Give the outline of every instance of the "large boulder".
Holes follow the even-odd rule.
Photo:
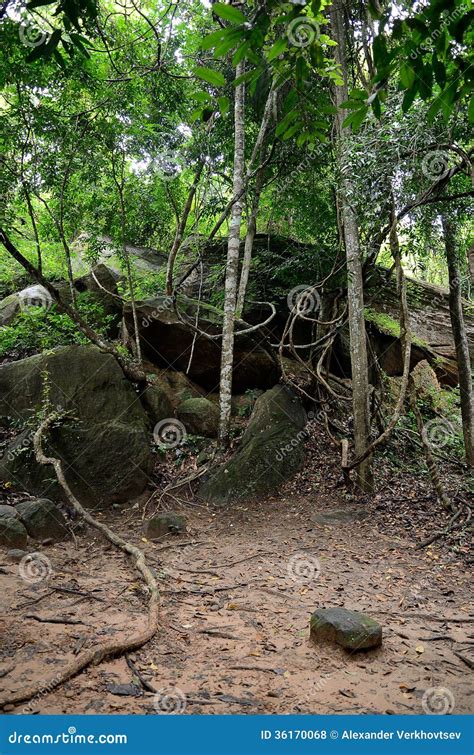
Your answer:
[[[34,418],[43,407],[46,389],[50,406],[69,412],[68,418],[50,431],[46,445],[47,453],[61,458],[68,483],[80,501],[89,507],[127,501],[141,493],[146,485],[152,462],[146,416],[138,395],[127,380],[113,356],[101,352],[96,346],[64,346],[43,354],[0,366],[0,420],[7,424],[23,422],[28,425],[20,436],[6,448],[0,463],[0,479],[40,497],[61,497],[51,467],[37,465],[32,446],[32,429],[38,425]]]
[[[380,624],[370,617],[362,613],[339,607],[325,609],[317,609],[312,615],[310,621],[310,635],[313,641],[318,642],[322,640],[336,643],[346,649],[354,651],[370,649],[380,646],[382,642],[382,628]]]
[[[243,436],[240,447],[234,455],[224,464],[201,487],[198,495],[204,501],[220,504],[228,504],[236,501],[247,500],[274,492],[299,469],[304,460],[304,450],[306,414],[296,394],[289,388],[279,385],[261,395],[257,400],[248,426]]]
[[[177,409],[177,415],[179,419],[184,425],[187,431],[192,434],[213,438],[217,437],[219,425],[219,411],[216,405],[206,398],[200,397],[198,398],[190,398],[181,403]]]
[[[222,312],[211,305],[189,299],[183,296],[178,297],[176,313],[171,297],[162,296],[138,304],[139,336],[144,357],[158,366],[186,373],[190,378],[208,391],[215,391],[219,384],[221,353]],[[234,351],[233,388],[236,393],[241,393],[250,388],[269,388],[277,382],[279,377],[279,368],[266,338],[260,330],[236,336]],[[124,307],[124,318],[127,331],[133,341],[134,325],[130,304]],[[239,320],[236,324],[237,330],[243,330],[249,326]],[[195,326],[197,317],[201,333],[196,333]]]

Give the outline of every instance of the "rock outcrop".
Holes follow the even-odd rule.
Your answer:
[[[180,372],[186,372],[190,379],[208,391],[217,391],[219,384],[220,360],[220,335],[222,328],[222,312],[212,306],[179,296],[176,313],[170,297],[162,297],[138,303],[139,334],[144,357],[158,367],[167,368]],[[236,393],[242,393],[251,388],[270,388],[279,380],[279,369],[267,339],[260,331],[240,336],[236,336],[234,354],[233,388]],[[125,325],[132,340],[134,329],[131,307],[126,304],[124,312]],[[236,330],[248,328],[247,323],[238,322]],[[198,315],[200,334],[196,333],[194,326]]]

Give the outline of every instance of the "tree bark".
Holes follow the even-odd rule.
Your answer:
[[[336,120],[338,139],[338,158],[340,174],[340,199],[341,217],[346,255],[351,365],[352,379],[355,457],[363,457],[370,443],[370,421],[368,367],[364,307],[363,277],[362,260],[356,214],[351,204],[353,193],[353,187],[350,176],[350,168],[347,163],[350,129],[342,126],[346,113],[341,107],[342,103],[348,99],[348,75],[345,48],[345,34],[344,11],[342,4],[332,6],[331,19],[334,41],[338,42],[335,48],[335,61],[339,64],[344,84],[336,87],[335,96],[338,109]],[[372,489],[371,456],[369,455],[356,468],[356,480],[358,488],[365,493]]]
[[[231,217],[228,240],[222,342],[220,381],[220,412],[219,437],[221,448],[225,448],[228,443],[231,409],[232,383],[234,343],[234,330],[236,307],[241,226],[244,188],[245,136],[244,124],[245,102],[245,85],[242,83],[236,86],[234,109],[234,157],[233,180],[233,197],[239,197],[232,206]],[[236,79],[244,73],[245,64],[241,61],[236,68]]]
[[[454,228],[447,215],[443,213],[442,222],[449,280],[449,305],[451,322],[455,345],[459,379],[462,422],[465,452],[467,463],[474,467],[474,399],[468,341],[463,312],[460,273],[456,250]]]

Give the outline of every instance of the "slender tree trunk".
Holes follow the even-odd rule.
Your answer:
[[[234,330],[237,292],[240,239],[244,187],[245,137],[245,86],[242,82],[236,88],[235,93],[234,116],[234,156],[233,179],[233,197],[239,197],[232,207],[228,240],[222,343],[220,382],[220,416],[219,437],[221,448],[225,447],[228,441],[231,411],[232,381],[234,345]],[[241,62],[236,69],[236,79],[244,73],[245,63]]]
[[[357,220],[351,201],[353,194],[353,187],[347,162],[350,130],[342,126],[346,113],[339,106],[348,99],[348,76],[345,49],[345,28],[343,7],[339,4],[334,6],[331,13],[333,36],[338,45],[335,49],[335,58],[340,67],[344,84],[336,87],[336,104],[338,108],[336,119],[338,138],[338,155],[340,175],[340,198],[341,218],[346,252],[349,319],[353,402],[355,457],[363,456],[370,443],[370,421],[368,367],[364,310],[363,275]],[[357,485],[361,491],[370,491],[372,486],[371,464],[372,460],[369,455],[357,468]]]
[[[474,399],[468,341],[463,312],[459,265],[456,253],[455,235],[453,226],[447,215],[442,214],[442,220],[443,230],[449,277],[449,304],[452,329],[455,345],[459,378],[461,409],[465,453],[467,462],[470,466],[474,466]]]
[[[248,220],[244,251],[237,301],[236,314],[237,318],[241,318],[245,302],[245,297],[250,271],[253,249],[253,243],[257,228],[257,216],[265,175],[266,161],[263,159],[257,172],[250,216]],[[254,162],[261,151],[262,159],[265,155],[264,143],[272,116],[276,107],[276,99],[277,91],[272,84],[268,95],[258,135],[253,150],[246,175],[247,183],[250,178]]]
[[[245,297],[250,271],[253,249],[253,244],[257,229],[257,217],[264,177],[265,168],[261,168],[257,175],[256,180],[250,215],[247,226],[244,249],[244,253],[241,272],[237,302],[236,313],[237,319],[241,319],[245,301]]]
[[[173,292],[173,270],[177,254],[181,245],[187,222],[201,177],[205,164],[205,156],[200,161],[197,168],[192,185],[189,191],[185,206],[181,218],[178,223],[173,244],[168,257],[166,277],[166,293],[169,297]]]
[[[124,174],[124,165],[125,157],[123,153],[121,157],[120,172],[117,171],[114,152],[111,156],[113,178],[119,195],[120,210],[121,230],[122,251],[126,269],[129,288],[133,322],[134,323],[136,355],[140,368],[142,365],[142,360],[140,338],[134,286],[132,271],[126,240],[126,211],[124,195],[124,185],[125,181]]]
[[[42,256],[39,235],[34,212],[29,191],[26,185],[23,183],[23,189],[25,196],[29,215],[32,225],[35,241],[36,250],[37,258],[37,267],[39,272],[42,273]]]

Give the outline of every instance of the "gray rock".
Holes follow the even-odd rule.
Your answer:
[[[0,326],[5,326],[11,324],[18,314],[22,311],[33,311],[37,309],[49,310],[53,303],[52,297],[46,289],[40,284],[35,284],[8,296],[0,302]]]
[[[198,493],[199,499],[216,504],[227,504],[236,501],[248,500],[274,492],[299,469],[304,460],[304,450],[306,414],[296,394],[285,386],[276,386],[257,399],[250,421],[237,452],[210,477],[201,487]]]
[[[82,345],[63,347],[35,356],[0,366],[0,415],[26,419],[42,408],[44,391],[42,373],[48,372],[49,398],[52,406],[68,410],[72,415],[57,427],[51,429],[46,442],[47,452],[62,459],[67,480],[76,496],[86,506],[107,506],[113,503],[129,501],[144,491],[152,465],[151,439],[147,424],[147,418],[138,395],[123,373],[113,356],[102,352],[94,346]],[[0,480],[9,481],[16,487],[39,497],[62,498],[53,469],[37,464],[31,442],[31,429],[26,431],[7,447],[0,461]]]
[[[0,546],[6,547],[10,549],[23,549],[27,544],[27,540],[28,536],[27,531],[21,521],[13,517],[5,517],[0,519]]]
[[[310,636],[315,641],[327,640],[338,644],[347,649],[354,650],[363,650],[378,647],[382,642],[382,628],[380,624],[365,614],[338,607],[326,609],[317,609],[312,615],[310,621]]]
[[[24,550],[18,549],[11,549],[7,551],[7,558],[11,561],[17,563],[21,562],[24,557],[28,555],[28,552]]]
[[[19,515],[15,507],[7,505],[0,505],[0,519],[8,517],[19,518]]]
[[[182,516],[173,512],[166,512],[155,515],[147,522],[145,530],[146,536],[150,539],[156,539],[164,536],[168,534],[180,534],[186,531],[186,519]]]
[[[52,541],[60,541],[66,538],[68,534],[67,530],[66,519],[62,513],[53,502],[47,499],[38,499],[19,503],[16,508],[22,522],[31,538],[41,541],[47,539],[52,539]]]
[[[213,438],[217,437],[219,424],[219,411],[216,405],[206,398],[201,397],[187,399],[178,406],[177,413],[178,418],[182,422],[189,433]]]

